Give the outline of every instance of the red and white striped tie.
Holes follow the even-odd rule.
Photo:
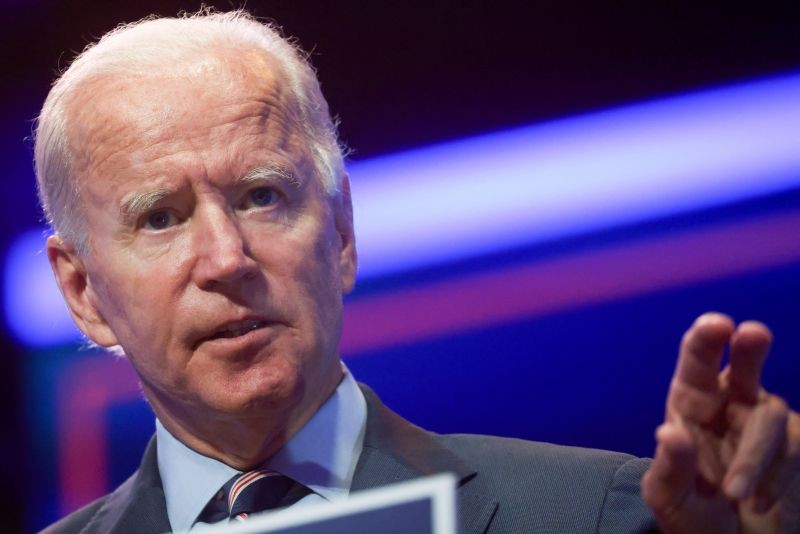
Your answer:
[[[266,468],[252,471],[243,474],[233,483],[228,496],[228,502],[229,518],[243,521],[251,514],[277,507],[291,486],[294,481],[276,472]]]

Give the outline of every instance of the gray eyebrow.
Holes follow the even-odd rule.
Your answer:
[[[121,203],[119,210],[125,220],[134,220],[154,207],[160,201],[173,193],[173,191],[165,188],[158,189],[142,193],[132,193],[124,197]]]
[[[129,221],[136,220],[140,216],[150,210],[163,199],[174,193],[174,191],[166,188],[161,188],[146,192],[135,192],[125,196],[121,202],[119,210],[124,220]],[[300,181],[289,171],[283,167],[273,164],[269,164],[253,168],[240,178],[235,181],[241,185],[245,185],[260,181],[281,180],[296,188],[301,186]]]
[[[237,180],[238,183],[244,185],[254,182],[265,180],[272,180],[279,179],[294,187],[299,188],[301,184],[299,180],[288,170],[278,165],[273,164],[269,164],[254,168]]]

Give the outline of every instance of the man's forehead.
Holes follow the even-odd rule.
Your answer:
[[[283,76],[274,59],[260,51],[246,49],[234,57],[221,51],[210,54],[186,57],[186,63],[142,74],[134,72],[119,73],[115,70],[91,77],[79,88],[69,110],[68,121],[70,150],[74,158],[74,171],[78,174],[103,165],[105,159],[114,155],[127,157],[129,165],[140,165],[149,161],[148,148],[173,139],[183,139],[191,130],[222,133],[227,128],[235,128],[236,115],[213,114],[210,110],[233,108],[236,103],[240,119],[257,118],[269,127],[271,122],[285,130],[291,127],[294,103],[289,94]]]
[[[198,111],[209,105],[220,104],[236,96],[248,95],[255,99],[270,100],[273,105],[291,106],[285,79],[276,60],[261,50],[250,48],[235,52],[233,48],[227,47],[210,53],[196,54],[185,53],[178,62],[135,64],[121,68],[101,68],[85,77],[77,84],[68,107],[70,129],[85,129],[104,122],[116,120],[122,125],[143,129],[155,124],[167,126],[183,119],[196,119],[203,116]]]

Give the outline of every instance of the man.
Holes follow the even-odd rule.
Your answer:
[[[389,411],[367,388],[359,389],[338,356],[343,296],[353,288],[357,262],[349,186],[333,124],[311,68],[289,43],[242,12],[148,21],[114,30],[77,59],[52,88],[38,122],[35,155],[42,204],[56,233],[47,242],[48,257],[75,323],[96,344],[122,351],[134,367],[157,418],[157,431],[136,474],[116,491],[51,527],[51,532],[155,532],[181,530],[258,511],[236,512],[235,503],[243,482],[270,477],[288,481],[273,506],[338,500],[357,490],[448,470],[458,476],[459,525],[463,532],[644,532],[656,524],[639,495],[640,477],[643,496],[661,527],[670,532],[790,531],[800,526],[797,483],[800,431],[797,414],[760,388],[759,373],[771,340],[767,328],[756,322],[735,325],[721,314],[704,314],[685,335],[653,464],[626,455],[477,436],[440,436],[420,430]],[[724,346],[730,345],[730,367],[717,375]]]

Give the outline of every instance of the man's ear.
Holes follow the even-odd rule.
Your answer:
[[[57,234],[48,238],[46,244],[47,255],[60,290],[65,300],[69,311],[78,328],[89,338],[100,346],[110,347],[118,344],[117,338],[96,307],[92,288],[89,281],[85,264],[83,260],[72,245],[65,243]]]
[[[349,176],[345,173],[342,178],[339,197],[334,210],[335,226],[341,242],[340,257],[340,265],[341,281],[343,294],[349,294],[354,287],[357,269],[357,255],[353,219],[353,212]]]

